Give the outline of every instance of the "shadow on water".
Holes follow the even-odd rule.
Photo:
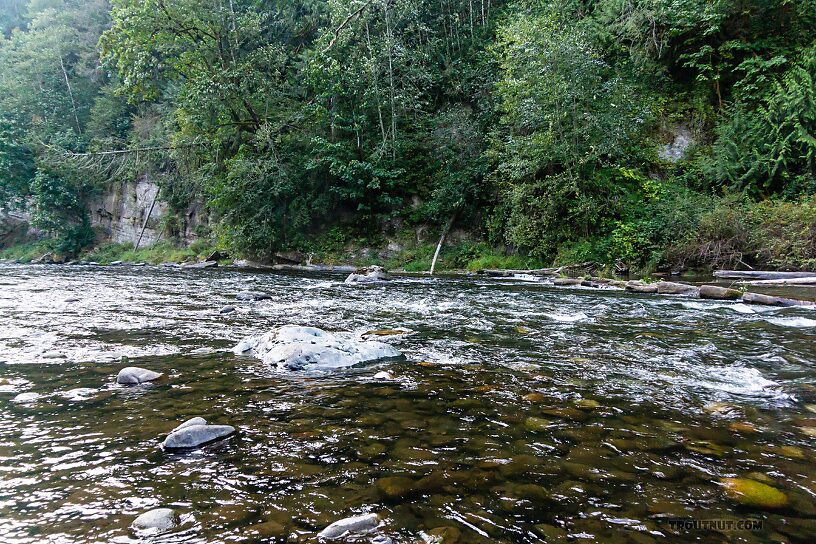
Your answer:
[[[398,281],[387,285],[348,287],[340,277],[116,268],[0,267],[0,531],[0,542],[138,542],[129,525],[138,514],[165,505],[182,514],[182,524],[150,542],[317,542],[316,533],[337,519],[364,512],[378,512],[384,520],[378,532],[341,541],[369,543],[375,534],[389,535],[396,543],[424,542],[443,534],[445,543],[620,542],[811,542],[816,533],[815,376],[816,315],[801,309],[758,310],[737,304],[605,292],[555,289],[540,285],[466,279]],[[287,323],[350,331],[403,327],[411,333],[386,338],[407,355],[404,360],[322,374],[280,374],[253,359],[221,351],[243,337]],[[168,453],[158,447],[169,430],[194,415],[239,428],[235,436],[192,452]],[[725,493],[722,478],[748,478],[782,490],[788,501],[778,508],[743,505]],[[763,521],[760,531],[679,529],[669,522],[676,519],[710,520],[751,518]],[[115,372],[131,364],[166,373],[161,381],[133,388],[114,384]],[[246,289],[268,291],[273,300],[237,304],[233,294]],[[372,380],[373,373],[386,368],[398,378],[391,383]],[[13,401],[21,393],[39,394],[27,402]],[[233,315],[217,313],[226,304],[237,306]]]

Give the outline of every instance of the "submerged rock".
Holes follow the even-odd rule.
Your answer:
[[[771,509],[780,508],[786,506],[788,502],[788,497],[783,493],[777,489],[766,484],[751,479],[743,478],[724,478],[720,480],[724,487],[725,494],[730,498],[743,505],[751,507],[766,509]]]
[[[222,308],[219,311],[220,314],[225,314],[232,313],[236,311],[236,308],[232,306],[226,306]]]
[[[271,365],[280,369],[296,370],[315,369],[319,370],[345,367],[378,360],[402,357],[401,353],[391,346],[382,342],[357,340],[350,335],[334,334],[312,327],[284,326],[264,335],[243,340],[233,349],[234,353],[252,355]]]
[[[178,524],[178,517],[172,509],[166,508],[157,508],[144,513],[137,517],[130,526],[134,529],[143,531],[148,530],[152,530],[157,532],[164,531],[171,529]]]
[[[736,289],[727,288],[713,285],[702,285],[699,289],[699,296],[704,299],[725,300],[737,300],[742,296],[742,292]]]
[[[236,429],[229,425],[209,425],[205,419],[200,417],[195,417],[181,424],[172,430],[165,439],[162,444],[163,448],[170,450],[179,449],[192,449],[227,437],[235,433]]]
[[[135,385],[156,380],[164,374],[138,367],[125,367],[118,373],[116,381],[120,384]]]
[[[427,532],[428,536],[432,537],[435,541],[444,544],[458,544],[461,538],[461,532],[458,528],[451,526],[443,526],[432,529]]]
[[[332,523],[318,534],[318,537],[324,539],[336,539],[351,534],[368,532],[376,528],[379,524],[379,519],[378,514],[366,514],[345,518]]]
[[[355,283],[376,282],[389,280],[390,278],[385,269],[379,266],[370,266],[372,267],[361,268],[350,274],[345,281],[346,284]]]

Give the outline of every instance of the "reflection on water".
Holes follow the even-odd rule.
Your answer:
[[[816,456],[813,451],[816,416],[816,316],[808,310],[755,308],[737,304],[550,287],[534,283],[465,279],[397,281],[383,285],[346,286],[342,277],[255,274],[224,270],[175,270],[74,267],[0,266],[0,542],[136,542],[128,526],[140,512],[166,505],[183,515],[181,526],[152,542],[316,542],[316,533],[336,519],[365,512],[378,512],[384,520],[379,532],[399,543],[425,542],[444,534],[446,543],[545,542],[811,542],[816,534]],[[411,334],[383,338],[405,352],[407,360],[319,375],[273,373],[260,362],[224,352],[241,338],[283,324],[296,324],[361,333],[370,329],[405,327]],[[191,453],[169,454],[157,448],[166,433],[183,420],[199,415],[240,429],[230,440]],[[725,495],[720,479],[728,477],[752,478],[784,491],[789,500],[784,508],[744,507]],[[669,518],[734,519],[747,517],[763,520],[761,532],[689,531],[670,527]],[[128,364],[165,372],[168,379],[133,389],[114,385],[115,373]],[[234,293],[248,289],[270,293],[272,301],[236,303]],[[394,383],[370,380],[384,366],[398,377]],[[217,311],[229,303],[239,310],[224,316]],[[372,542],[373,533],[346,542]]]

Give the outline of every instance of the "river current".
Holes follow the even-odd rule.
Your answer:
[[[472,277],[399,279],[380,284],[344,285],[342,275],[126,267],[0,265],[0,543],[257,542],[317,542],[317,533],[336,519],[374,512],[383,519],[377,531],[340,540],[370,543],[375,536],[389,536],[395,544],[579,542],[816,542],[816,311],[799,308],[764,308],[735,303],[589,289],[558,288],[542,283]],[[381,337],[405,354],[405,359],[318,374],[273,371],[258,360],[229,352],[239,340],[288,323],[362,334],[369,330],[403,328],[408,334]],[[168,453],[158,447],[169,430],[194,415],[239,428],[230,439],[189,453]],[[788,498],[783,507],[747,505],[724,492],[726,478],[748,478],[776,488]],[[136,516],[155,507],[171,507],[182,516],[178,527],[161,535],[141,536],[128,527]],[[129,365],[166,373],[166,379],[136,388],[115,385],[116,372]],[[678,525],[676,520],[746,520],[760,521],[750,531]],[[271,301],[237,302],[234,294],[247,289],[271,294]],[[371,379],[377,371],[389,370],[397,379],[385,383]],[[234,313],[218,313],[226,304],[237,307]]]

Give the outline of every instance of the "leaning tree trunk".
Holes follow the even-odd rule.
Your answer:
[[[430,275],[433,275],[438,257],[446,237],[454,222],[457,214],[457,212],[455,211],[445,226],[442,233],[435,251],[430,270]]]

